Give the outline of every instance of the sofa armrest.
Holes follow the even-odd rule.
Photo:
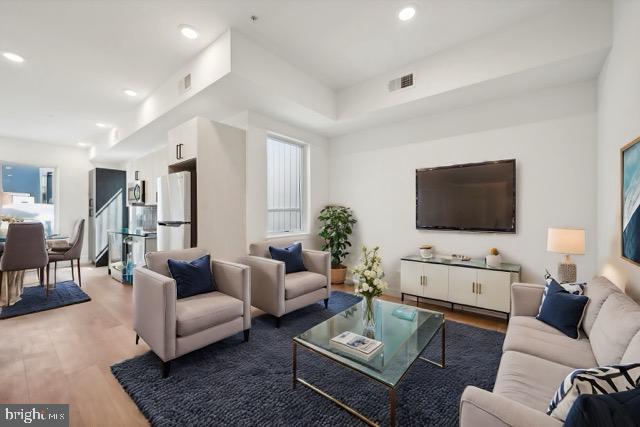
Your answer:
[[[214,260],[212,262],[212,272],[218,291],[243,301],[244,305],[243,311],[244,325],[245,330],[251,328],[251,300],[250,277],[251,271],[250,267],[245,265],[221,260]]]
[[[323,251],[312,250],[304,249],[302,252],[304,265],[307,270],[316,273],[323,275],[328,278],[327,279],[330,285],[331,271],[331,256],[329,252]]]
[[[143,267],[138,267],[134,269],[133,288],[133,327],[136,332],[163,361],[174,359],[176,352],[176,301],[177,297],[176,282],[171,278],[157,273]]]
[[[460,404],[460,427],[530,427],[562,427],[562,422],[541,412],[528,407],[520,403],[499,395],[471,386],[467,386],[462,394]]]
[[[538,313],[542,298],[543,292],[545,287],[544,285],[524,283],[513,283],[511,287],[511,316],[536,316]]]
[[[272,315],[279,317],[285,314],[285,266],[283,262],[267,258],[255,256],[248,256],[243,258],[242,262],[251,268],[251,295],[252,305]]]

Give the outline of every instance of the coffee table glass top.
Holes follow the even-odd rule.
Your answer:
[[[371,337],[383,343],[383,348],[369,361],[342,351],[331,343],[331,339],[344,332],[349,331],[364,336],[363,315],[364,300],[295,337],[295,342],[387,385],[392,387],[396,385],[443,325],[445,316],[441,313],[381,300],[375,301],[375,335]],[[393,314],[397,307],[417,311],[413,320],[406,320]]]

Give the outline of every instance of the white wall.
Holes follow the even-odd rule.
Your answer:
[[[266,139],[269,132],[285,136],[308,144],[309,165],[309,174],[308,193],[310,197],[307,202],[310,224],[308,236],[301,236],[301,240],[307,241],[309,246],[317,246],[316,234],[318,229],[316,218],[329,199],[328,154],[328,143],[325,138],[267,117],[254,112],[246,112],[225,121],[225,123],[245,129],[247,133],[247,215],[246,219],[247,227],[247,244],[265,239],[267,235],[267,160]]]
[[[55,227],[57,232],[66,235],[70,235],[75,220],[81,218],[87,219],[88,205],[88,172],[96,166],[89,161],[89,152],[85,149],[20,140],[0,137],[0,160],[43,167],[50,167],[55,168],[56,182],[54,193],[56,208],[56,222]],[[88,231],[85,227],[85,232],[83,252],[83,258],[87,258]],[[111,165],[100,165],[106,167],[114,167]]]
[[[640,50],[638,44],[640,37],[640,2],[633,0],[616,0],[614,4],[613,23],[613,45],[608,59],[599,78],[598,107],[598,237],[599,244],[598,259],[603,274],[613,281],[635,299],[640,301],[640,267],[631,264],[621,258],[620,225],[620,148],[640,135]]]
[[[431,243],[440,254],[461,253],[481,258],[491,246],[500,249],[506,261],[522,264],[522,281],[541,282],[546,269],[555,272],[560,255],[546,253],[546,232],[548,226],[582,227],[586,229],[587,251],[585,255],[575,257],[580,279],[590,278],[595,272],[596,188],[596,138],[595,87],[593,83],[551,90],[469,108],[435,117],[425,117],[393,125],[332,139],[330,145],[330,201],[352,207],[358,220],[354,238],[356,248],[362,243],[381,246],[385,270],[392,289],[399,287],[400,257],[416,252],[420,244]],[[517,159],[517,234],[501,234],[419,231],[415,229],[415,169],[418,168],[510,158]],[[352,267],[360,250],[355,250],[347,263]]]

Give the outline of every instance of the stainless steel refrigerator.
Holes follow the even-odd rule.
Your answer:
[[[171,174],[157,178],[157,219],[158,223],[157,232],[157,244],[158,250],[169,250],[191,248],[191,173],[186,171]]]

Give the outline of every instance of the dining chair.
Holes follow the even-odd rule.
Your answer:
[[[54,264],[54,287],[57,282],[57,263],[63,261],[70,261],[71,265],[72,278],[75,282],[74,263],[75,260],[77,264],[78,286],[82,287],[81,279],[80,260],[82,251],[85,219],[80,219],[75,221],[73,232],[71,237],[66,245],[59,246],[55,246],[49,249],[49,262],[47,265],[47,281],[49,276],[49,266],[52,261]]]
[[[22,271],[32,269],[39,269],[39,284],[44,287],[45,281],[44,269],[48,264],[48,257],[43,224],[38,222],[23,222],[9,224],[3,253],[0,259],[0,285],[2,285],[3,273]],[[7,283],[6,304],[10,305],[10,283]],[[48,286],[45,286],[45,297],[48,297]]]

